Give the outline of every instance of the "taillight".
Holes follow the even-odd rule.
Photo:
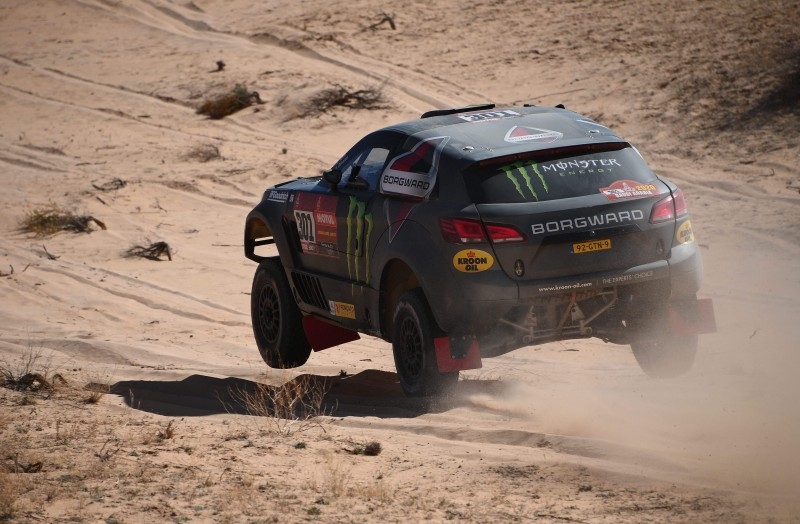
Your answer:
[[[449,218],[439,217],[440,228],[445,241],[453,243],[475,243],[488,242],[481,222],[477,220],[456,218]]]
[[[686,203],[684,195],[680,189],[676,189],[673,194],[675,209],[676,218],[680,218],[688,214],[688,207]]]
[[[688,210],[684,196],[680,189],[676,189],[672,195],[666,197],[655,204],[652,209],[649,222],[654,224],[676,219],[688,214]]]
[[[524,235],[518,231],[515,227],[506,225],[492,224],[486,224],[486,229],[490,240],[494,243],[503,243],[524,241],[525,239]]]
[[[439,222],[443,237],[447,242],[467,244],[470,243],[484,243],[490,240],[494,243],[503,243],[525,241],[525,236],[513,226],[498,224],[483,224],[480,220],[458,218],[440,217]]]

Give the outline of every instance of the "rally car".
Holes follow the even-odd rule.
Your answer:
[[[279,184],[266,190],[260,203],[247,215],[244,231],[244,255],[258,264],[252,284],[251,313],[256,343],[263,359],[272,367],[302,366],[312,352],[356,340],[362,332],[391,342],[399,381],[407,396],[443,395],[456,384],[459,370],[480,368],[482,360],[522,347],[565,339],[595,337],[617,344],[629,344],[640,367],[650,376],[676,376],[689,370],[694,362],[699,333],[714,331],[712,302],[696,298],[701,282],[701,260],[683,193],[675,184],[655,174],[632,145],[601,124],[562,107],[498,107],[490,104],[426,112],[420,119],[386,127],[365,136],[325,173]]]

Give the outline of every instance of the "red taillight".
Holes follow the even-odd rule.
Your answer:
[[[652,209],[649,222],[655,224],[679,218],[688,214],[688,210],[684,196],[680,189],[676,189],[672,195],[666,197],[655,204]]]
[[[503,243],[524,241],[525,239],[524,235],[518,231],[515,227],[506,225],[492,224],[486,224],[486,229],[490,240],[494,243]]]
[[[456,243],[485,243],[490,240],[494,243],[503,243],[524,241],[526,237],[513,226],[498,224],[488,224],[484,225],[481,221],[472,219],[440,217],[439,222],[443,237],[447,242]]]
[[[684,195],[680,189],[676,189],[676,190],[673,194],[675,210],[676,218],[680,218],[688,214],[688,207],[686,203]]]
[[[653,224],[661,223],[666,221],[673,220],[675,217],[673,197],[670,195],[655,204],[652,209],[649,222]]]
[[[486,234],[480,221],[471,219],[449,218],[440,217],[439,221],[441,230],[445,241],[453,243],[476,243],[487,242]]]

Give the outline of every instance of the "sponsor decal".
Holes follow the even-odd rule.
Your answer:
[[[645,183],[629,180],[619,180],[604,188],[600,188],[600,192],[609,200],[612,201],[624,199],[650,197],[660,195],[657,187],[653,184]]]
[[[499,168],[505,173],[507,178],[514,186],[516,190],[523,199],[528,200],[533,199],[539,201],[538,193],[534,188],[533,175],[536,176],[543,192],[549,192],[549,188],[537,164],[536,163],[526,164],[522,162],[517,162],[512,164],[506,165]]]
[[[352,319],[356,319],[355,310],[355,306],[349,303],[333,301],[334,300],[329,300],[330,313],[335,316],[347,318]]]
[[[692,242],[695,240],[691,223],[688,219],[680,226],[678,228],[676,232],[676,240],[681,244]]]
[[[389,225],[389,243],[390,245],[399,231],[406,221],[412,211],[418,204],[415,202],[404,200],[388,199],[384,201],[384,209],[386,220]]]
[[[593,282],[574,282],[576,283],[564,284],[559,284],[551,286],[543,287],[539,287],[539,292],[569,291],[572,291],[578,289],[584,289],[593,287]]]
[[[517,126],[513,126],[506,134],[504,140],[510,143],[521,143],[525,142],[544,143],[551,143],[564,137],[562,133],[555,131],[529,127]]]
[[[487,270],[493,266],[494,260],[490,253],[476,249],[469,249],[460,251],[453,256],[453,266],[460,271],[466,273],[481,272]]]
[[[267,200],[277,202],[282,202],[280,203],[286,202],[289,196],[289,192],[287,191],[270,190],[267,196]]]
[[[618,225],[638,221],[644,219],[644,213],[640,210],[632,210],[597,214],[593,215],[532,224],[532,231],[534,235],[539,235],[545,233],[555,233],[567,231],[576,231],[604,226]]]
[[[606,277],[593,281],[587,281],[552,285],[538,288],[538,292],[564,292],[616,285],[648,280],[656,278],[656,273],[653,269],[634,273]]]
[[[540,166],[544,173],[552,173],[560,176],[589,174],[610,172],[616,167],[622,167],[618,160],[614,158],[608,159],[567,160],[544,163]]]
[[[495,111],[478,113],[463,115],[458,115],[459,118],[468,122],[476,122],[494,120],[505,118],[520,116],[520,114],[512,110],[503,110],[501,111]]]
[[[297,230],[303,252],[308,254],[332,257],[338,257],[338,252],[336,248],[338,243],[337,222],[335,212],[338,199],[334,196],[328,195],[316,195],[305,193],[298,193],[294,205],[294,215]]]
[[[369,248],[372,230],[374,226],[372,213],[365,214],[366,202],[358,200],[355,196],[350,196],[348,210],[346,218],[347,234],[345,250],[347,259],[348,275],[351,281],[368,282],[370,277]],[[364,273],[362,277],[360,259],[364,254]],[[355,291],[353,286],[350,291]]]
[[[622,275],[611,277],[601,279],[603,285],[610,285],[628,282],[638,281],[644,279],[648,279],[654,276],[654,272],[651,270],[637,273]]]
[[[381,176],[380,183],[380,190],[384,193],[405,195],[420,198],[425,198],[429,196],[435,184],[438,172],[438,166],[442,150],[451,137],[445,136],[440,136],[421,141],[410,151],[402,154],[391,160]]]

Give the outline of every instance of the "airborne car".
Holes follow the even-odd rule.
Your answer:
[[[521,347],[566,339],[591,337],[630,346],[643,371],[651,376],[673,376],[688,372],[694,361],[699,333],[714,331],[712,302],[695,298],[701,283],[701,261],[682,191],[673,183],[654,174],[636,149],[609,129],[577,113],[558,107],[502,107],[487,105],[427,112],[417,120],[390,126],[367,135],[321,176],[293,180],[267,189],[260,203],[247,216],[244,233],[245,256],[259,263],[252,285],[251,312],[255,339],[263,359],[272,367],[303,366],[313,349],[320,350],[357,339],[359,331],[391,342],[400,385],[408,396],[443,394],[457,382],[459,370],[481,368],[481,361]],[[267,256],[264,245],[275,244],[279,255]]]

